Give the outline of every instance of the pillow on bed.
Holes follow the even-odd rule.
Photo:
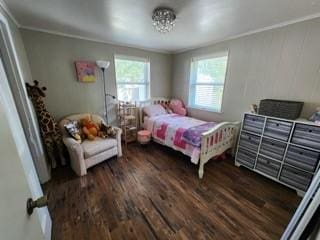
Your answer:
[[[150,117],[152,117],[160,115],[167,114],[166,110],[159,104],[155,104],[157,105],[149,105],[144,107],[143,109],[144,113]]]
[[[165,109],[167,114],[172,114],[173,112],[170,108],[168,103],[161,103],[161,106]]]

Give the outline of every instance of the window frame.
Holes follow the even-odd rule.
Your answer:
[[[189,89],[188,100],[188,108],[202,110],[217,113],[223,113],[223,106],[225,89],[227,78],[229,63],[229,50],[225,50],[225,51],[216,52],[211,54],[203,55],[191,58],[190,67]],[[202,60],[212,59],[215,58],[224,57],[226,56],[227,58],[226,70],[223,83],[196,83],[196,75],[197,73],[195,63]],[[197,85],[200,86],[200,85],[205,86],[223,86],[222,96],[220,109],[210,108],[195,104],[195,89]]]
[[[126,55],[114,54],[114,64],[115,76],[116,88],[117,98],[119,98],[118,93],[118,85],[142,85],[146,86],[146,99],[142,101],[146,101],[150,100],[150,88],[151,83],[150,76],[150,58],[146,57],[142,57],[130,56]],[[116,61],[117,59],[122,60],[132,61],[141,62],[145,63],[144,75],[146,79],[144,79],[144,82],[133,82],[117,81],[116,66]],[[130,100],[133,101],[139,102],[142,100]]]

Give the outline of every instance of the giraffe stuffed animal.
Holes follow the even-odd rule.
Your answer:
[[[39,88],[39,83],[36,79],[33,86],[26,82],[27,92],[32,101],[36,111],[41,133],[51,164],[52,168],[55,168],[57,164],[54,152],[55,152],[55,146],[58,150],[60,159],[62,165],[67,164],[63,155],[63,150],[62,135],[60,130],[56,122],[53,117],[46,109],[44,101],[45,94],[44,91],[46,91],[46,87]]]

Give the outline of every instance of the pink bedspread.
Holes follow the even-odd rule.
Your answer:
[[[188,129],[197,126],[205,124],[207,122],[200,120],[175,114],[166,114],[159,116],[148,118],[145,125],[152,134],[153,139],[162,144],[168,146],[185,154],[191,157],[191,162],[197,164],[199,160],[200,152],[200,148],[187,143],[183,139],[183,133]]]

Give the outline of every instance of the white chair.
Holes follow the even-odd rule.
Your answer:
[[[77,114],[68,116],[64,118],[59,122],[59,126],[63,134],[63,141],[67,148],[70,156],[71,166],[78,176],[82,176],[87,174],[87,169],[105,160],[117,155],[118,157],[122,157],[121,136],[122,131],[120,128],[114,127],[117,131],[116,138],[108,138],[104,139],[99,137],[92,141],[88,140],[85,140],[81,143],[79,143],[66,132],[64,126],[68,121],[73,120],[77,121],[83,118],[90,117],[95,123],[99,123],[104,122],[103,118],[97,115],[86,113],[84,114]]]

